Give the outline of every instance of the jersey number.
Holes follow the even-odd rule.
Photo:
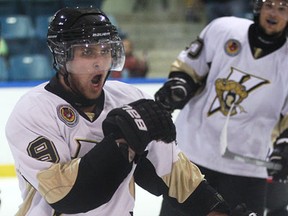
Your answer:
[[[30,142],[27,148],[28,155],[38,160],[49,162],[58,163],[59,161],[59,156],[53,142],[44,137],[41,136],[34,140],[35,141]]]

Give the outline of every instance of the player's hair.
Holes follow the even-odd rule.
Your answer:
[[[77,44],[106,43],[110,43],[112,48],[112,63],[111,70],[116,70],[121,71],[125,61],[125,55],[122,42],[118,34],[117,29],[114,25],[112,25],[108,17],[100,9],[91,7],[89,8],[80,8],[63,8],[56,12],[51,21],[48,28],[47,41],[48,46],[54,58],[54,68],[58,71],[60,67],[65,67],[64,65],[71,55],[69,52],[71,46]]]

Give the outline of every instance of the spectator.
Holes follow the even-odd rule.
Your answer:
[[[185,0],[185,20],[188,22],[200,22],[201,20],[201,14],[203,6],[203,4],[202,0]]]
[[[122,71],[113,71],[110,76],[110,77],[115,78],[131,78],[142,77],[146,77],[147,74],[149,69],[149,68],[145,53],[143,56],[145,57],[141,58],[140,58],[134,54],[134,48],[132,40],[126,37],[125,36],[122,40],[125,52],[125,63]]]
[[[123,72],[128,74],[128,77],[145,77],[147,74],[149,69],[148,64],[146,57],[146,55],[144,52],[143,58],[140,58],[135,55],[134,50],[134,46],[132,41],[130,40],[132,39],[125,38],[124,40],[123,38],[123,43],[125,52],[125,56],[126,58],[123,70]]]

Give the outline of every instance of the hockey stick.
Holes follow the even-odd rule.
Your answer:
[[[229,111],[223,128],[221,132],[220,139],[220,152],[222,157],[233,160],[242,162],[259,166],[265,167],[269,169],[277,170],[281,170],[282,169],[282,165],[281,164],[269,161],[267,161],[255,158],[249,157],[232,152],[228,149],[228,141],[227,135],[228,125],[231,113],[234,107],[234,105],[233,103]]]

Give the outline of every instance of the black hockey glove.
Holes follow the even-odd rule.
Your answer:
[[[288,129],[284,130],[276,140],[274,144],[274,148],[273,151],[269,157],[270,161],[278,163],[282,165],[282,169],[280,170],[276,170],[268,169],[268,174],[273,177],[273,180],[281,182],[286,182],[288,179]]]
[[[246,205],[243,203],[244,204],[237,205],[235,209],[233,209],[230,216],[257,216],[257,214],[247,209]]]
[[[124,106],[120,108],[116,108],[109,112],[106,118],[103,122],[102,126],[105,137],[110,134],[114,134],[116,138],[124,138],[127,142],[130,147],[138,154],[142,154],[147,146],[152,140],[156,140],[166,142],[164,143],[169,143],[176,139],[176,131],[175,126],[172,120],[171,114],[166,111],[161,104],[152,100],[144,99],[139,100]]]
[[[176,109],[182,109],[194,94],[196,91],[200,86],[201,85],[196,84],[190,76],[182,72],[173,72],[171,73],[170,73],[168,81],[156,92],[155,96],[155,100],[159,102],[164,106],[167,111],[172,112]]]

